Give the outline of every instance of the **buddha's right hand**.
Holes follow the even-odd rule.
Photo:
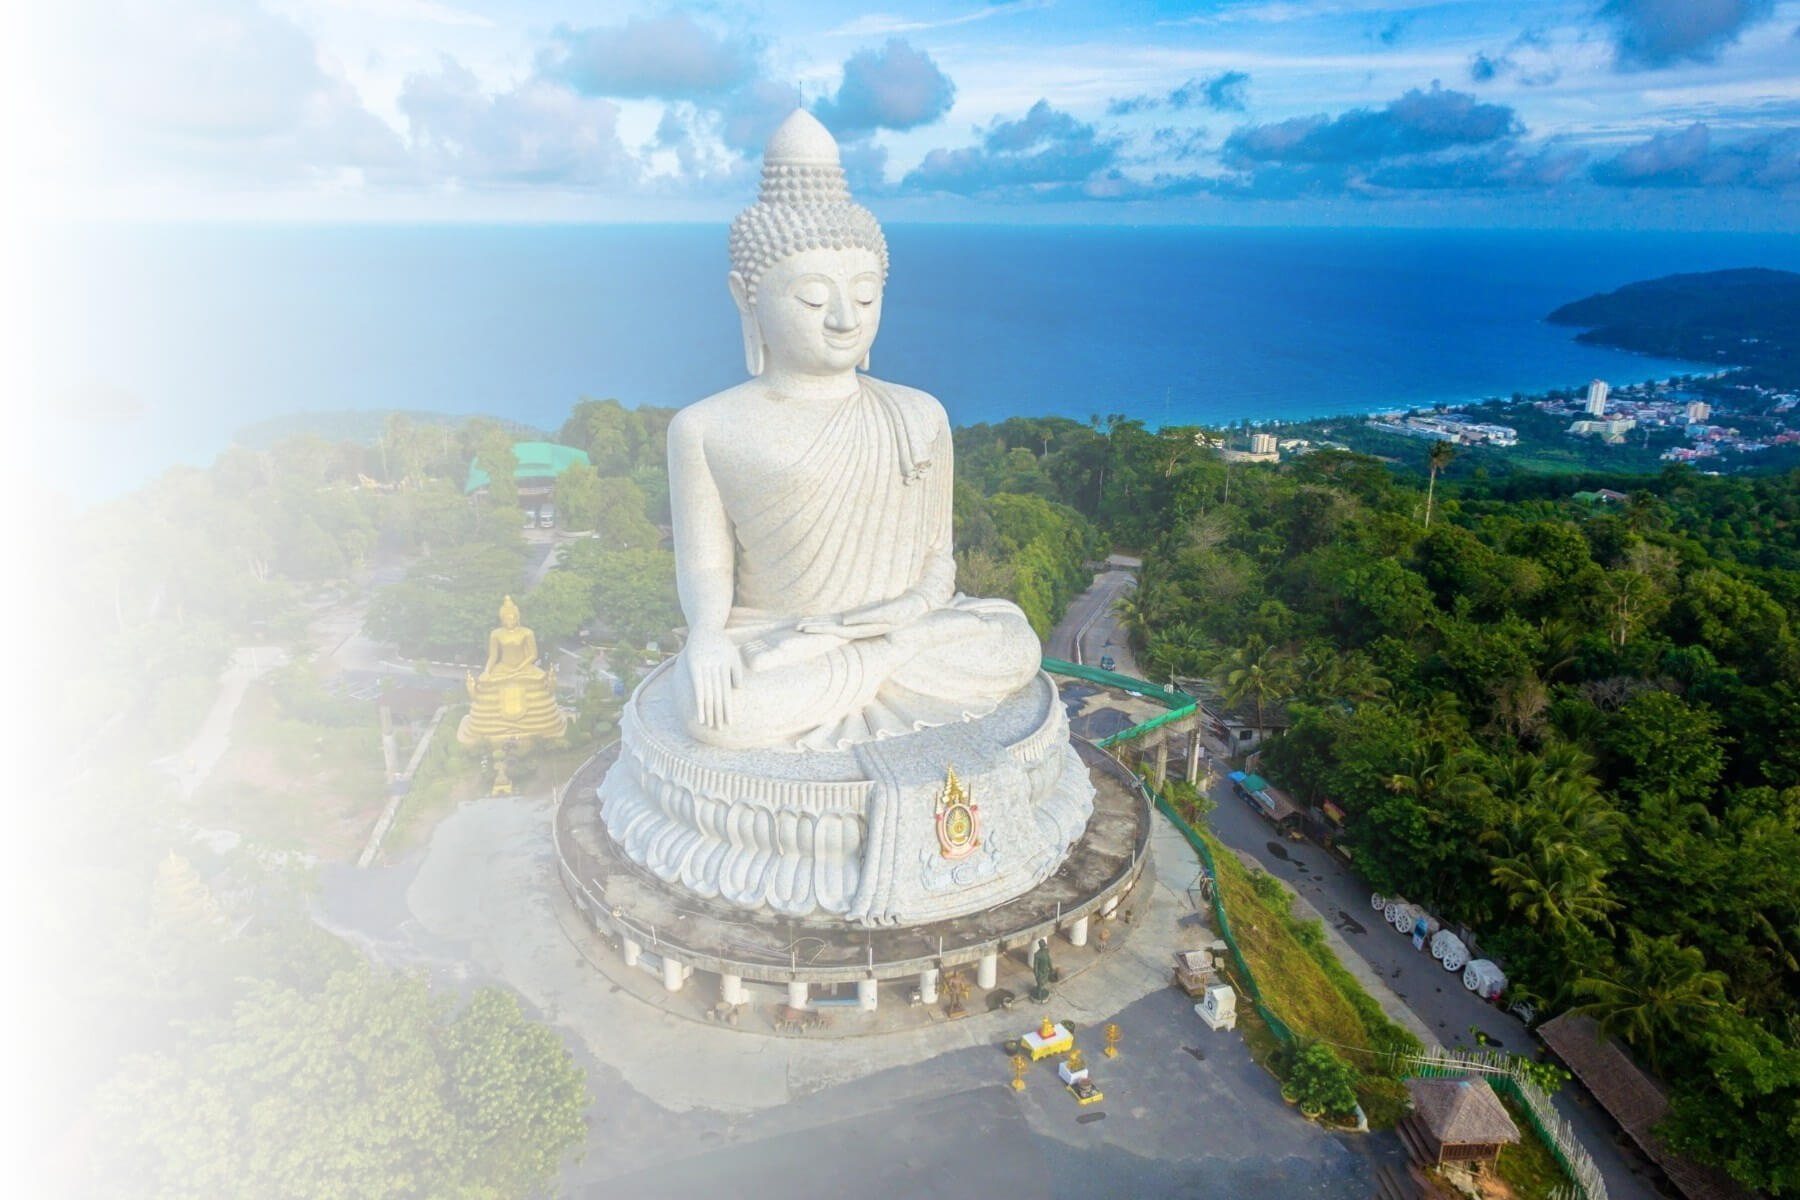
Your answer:
[[[711,728],[725,728],[732,720],[733,689],[741,685],[743,673],[742,658],[736,645],[721,631],[703,631],[691,635],[682,652],[695,701],[695,720]]]

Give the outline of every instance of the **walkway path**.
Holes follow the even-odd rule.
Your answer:
[[[238,709],[251,682],[267,671],[286,664],[289,656],[284,648],[272,646],[239,647],[220,679],[220,691],[193,740],[182,750],[154,763],[175,777],[182,801],[186,802],[210,775],[229,747],[231,732]]]

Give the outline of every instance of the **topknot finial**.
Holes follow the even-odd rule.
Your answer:
[[[764,165],[776,163],[840,166],[839,146],[826,127],[806,109],[799,108],[789,115],[773,133],[765,145]]]

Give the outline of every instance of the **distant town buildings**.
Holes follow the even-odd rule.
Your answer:
[[[1586,412],[1592,417],[1601,417],[1605,414],[1607,401],[1610,390],[1609,384],[1603,380],[1595,379],[1589,383],[1586,398]]]
[[[1527,400],[1515,393],[1514,409],[1567,422],[1567,436],[1596,439],[1606,446],[1654,445],[1664,461],[1689,463],[1800,445],[1800,393],[1762,384],[1720,385],[1726,370],[1613,387],[1604,380],[1595,379],[1584,389],[1559,390]],[[1371,413],[1365,420],[1369,428],[1406,437],[1502,447],[1518,445],[1518,432],[1512,427],[1473,420],[1461,411]],[[1712,423],[1725,414],[1738,420],[1743,429]],[[1508,411],[1498,396],[1488,402],[1493,411]],[[1293,453],[1287,440],[1279,449]]]
[[[1486,444],[1498,447],[1516,446],[1518,439],[1517,430],[1509,426],[1473,421],[1460,413],[1451,412],[1432,415],[1389,415],[1371,419],[1369,425],[1382,431],[1431,440],[1441,440],[1461,444]]]
[[[1611,419],[1589,419],[1577,420],[1570,425],[1568,432],[1573,435],[1582,436],[1596,436],[1607,444],[1619,444],[1623,442],[1627,433],[1636,426],[1637,422],[1632,418],[1613,418]]]
[[[1214,448],[1224,461],[1237,463],[1246,462],[1275,463],[1280,460],[1280,445],[1275,434],[1259,432],[1250,434],[1250,450],[1230,448],[1204,434],[1197,435],[1196,443]],[[1302,443],[1305,447],[1301,453],[1311,449],[1310,444]]]

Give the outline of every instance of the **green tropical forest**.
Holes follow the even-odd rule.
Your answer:
[[[1148,675],[1215,680],[1245,704],[1284,708],[1293,725],[1267,748],[1261,770],[1307,804],[1331,800],[1346,813],[1345,841],[1370,888],[1408,896],[1478,930],[1543,1017],[1575,1007],[1593,1015],[1671,1085],[1670,1143],[1775,1196],[1800,1188],[1800,517],[1800,474],[1717,478],[1675,468],[1656,475],[1488,475],[1441,451],[1404,466],[1332,449],[1269,464],[1227,462],[1213,432],[1096,416],[1089,421],[1021,418],[956,430],[958,589],[1013,598],[1045,635],[1111,548],[1142,555],[1141,583],[1121,607]],[[382,799],[372,703],[313,673],[319,647],[356,632],[391,648],[390,697],[425,679],[431,663],[477,663],[501,595],[514,593],[543,650],[595,665],[564,682],[572,753],[612,728],[620,690],[679,637],[665,460],[669,411],[583,399],[556,431],[391,413],[374,439],[337,441],[293,430],[79,515],[70,532],[69,582],[42,626],[71,656],[44,717],[57,758],[77,763],[59,819],[71,867],[46,907],[115,967],[95,977],[90,955],[63,954],[51,989],[100,1039],[64,1046],[74,1101],[44,1118],[118,1121],[118,1151],[93,1166],[115,1195],[155,1195],[172,1178],[212,1178],[287,1188],[293,1160],[231,1160],[238,1098],[294,1088],[293,1113],[254,1111],[292,1131],[294,1153],[333,1165],[320,1194],[531,1195],[583,1137],[581,1076],[558,1041],[505,996],[450,997],[425,980],[377,965],[307,920],[315,862],[348,859]],[[193,738],[239,646],[287,646],[291,663],[258,682],[244,701],[262,756],[228,794],[185,796],[153,762]],[[555,555],[535,580],[511,446],[529,435],[586,453],[554,482]],[[404,1128],[345,1106],[363,1083],[432,1096]],[[420,770],[442,797],[480,764],[435,747]],[[347,1006],[378,1013],[391,1034],[379,1048],[335,1034]],[[242,828],[236,844],[195,843],[194,826],[226,810]],[[215,1124],[169,1122],[175,1105],[213,1114]],[[1627,494],[1614,504],[1574,498],[1603,486]],[[273,780],[298,771],[309,787],[288,795]],[[361,615],[341,631],[321,626],[346,608]],[[492,483],[465,493],[472,461]]]
[[[1261,770],[1305,803],[1332,801],[1347,814],[1345,842],[1371,889],[1407,896],[1477,930],[1542,1017],[1577,1008],[1621,1039],[1673,1088],[1673,1111],[1664,1134],[1673,1146],[1775,1196],[1800,1191],[1800,784],[1800,475],[1718,478],[1675,469],[1653,476],[1483,476],[1459,473],[1449,446],[1438,442],[1420,470],[1392,469],[1369,457],[1327,450],[1273,465],[1222,461],[1205,432],[1099,417],[1090,422],[1014,420],[958,433],[963,480],[1066,504],[1144,561],[1139,588],[1121,607],[1149,676],[1210,679],[1250,706],[1284,705],[1293,727],[1266,750]],[[1615,504],[1573,498],[1599,486],[1627,493]]]

